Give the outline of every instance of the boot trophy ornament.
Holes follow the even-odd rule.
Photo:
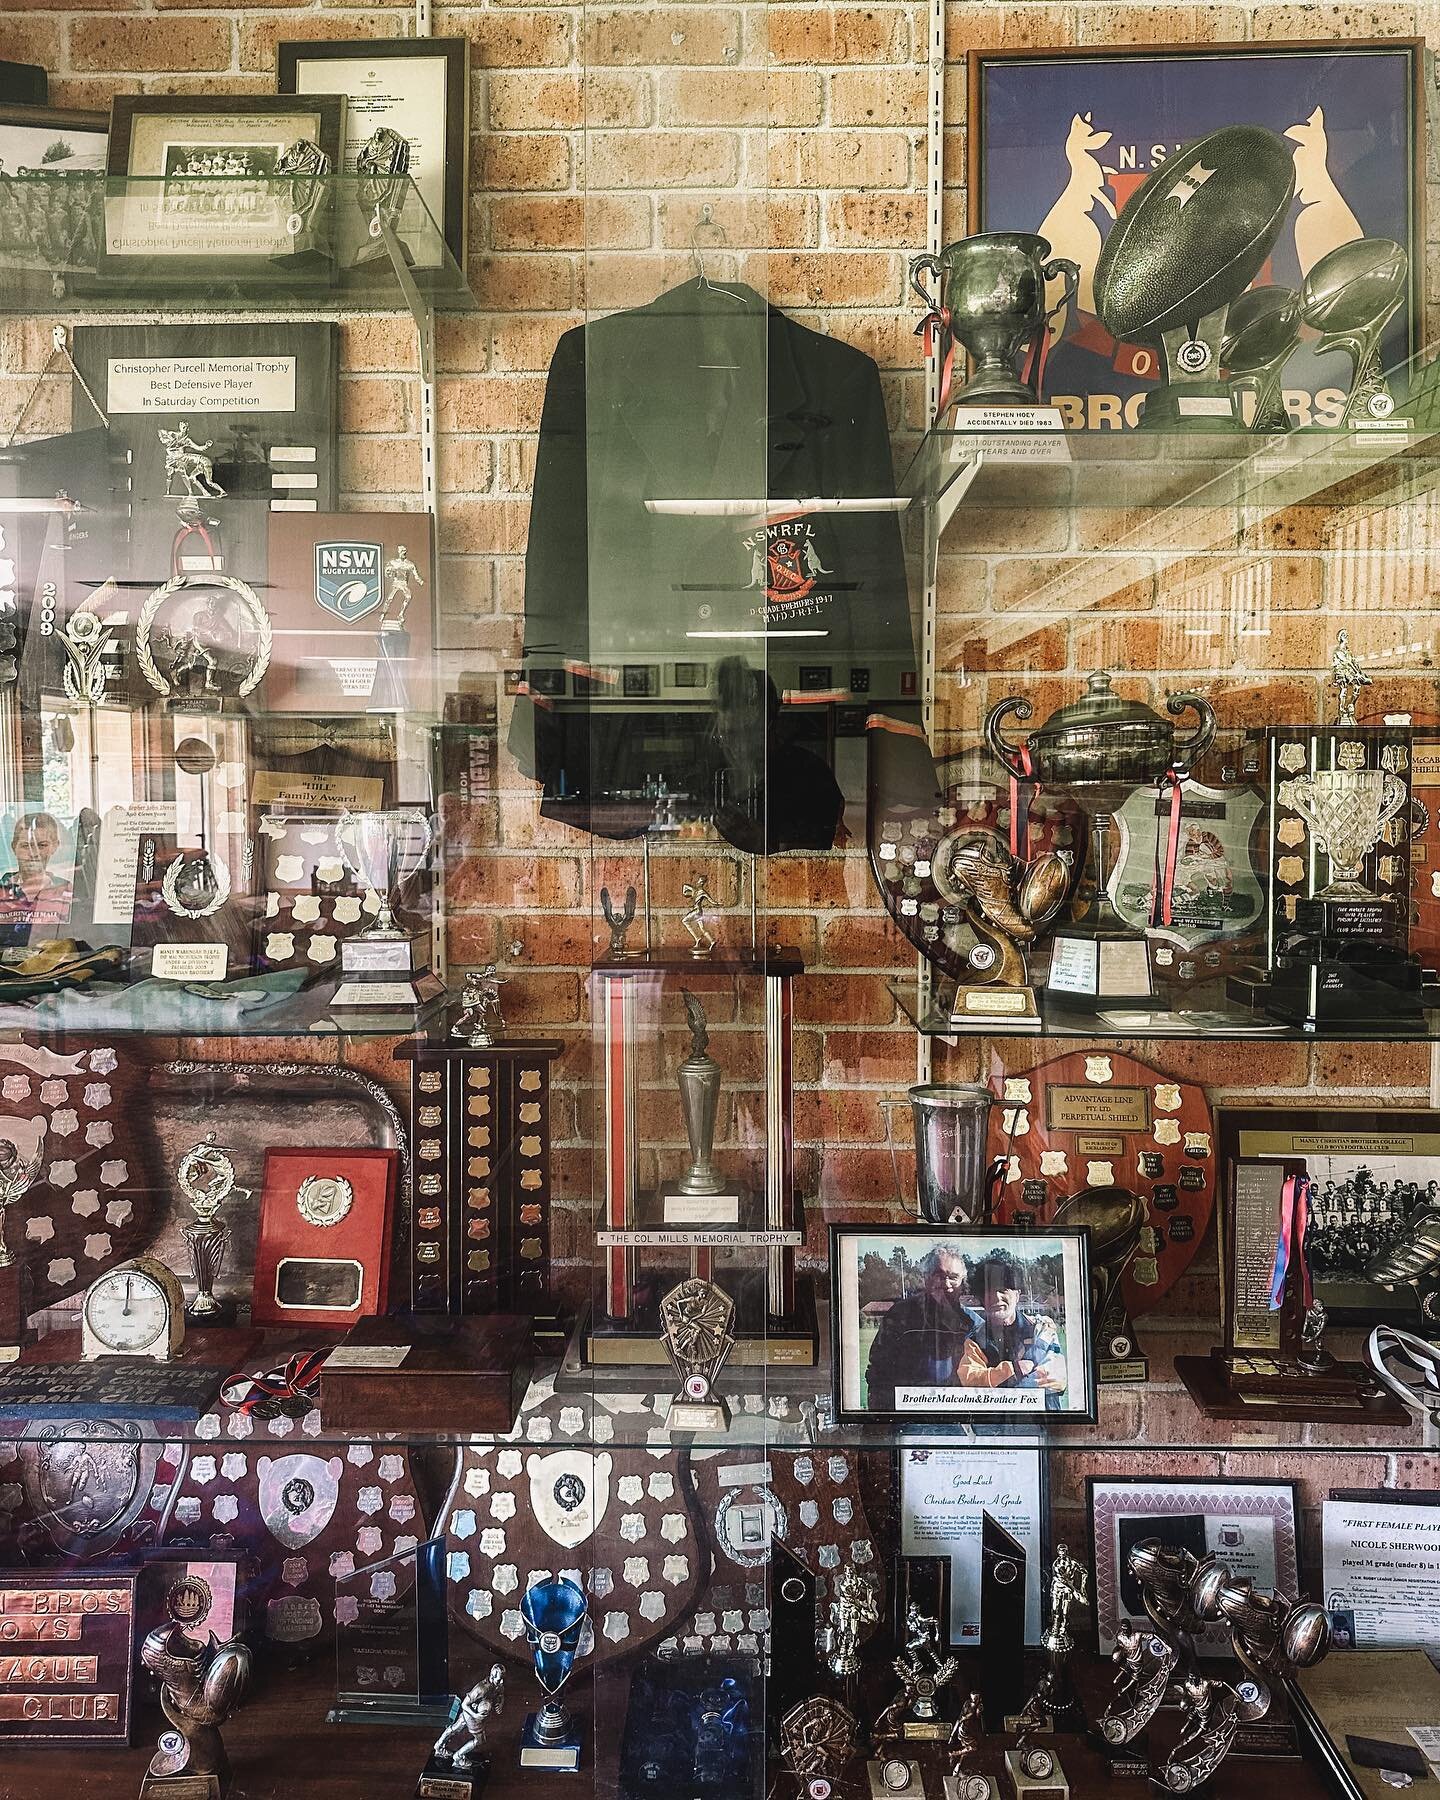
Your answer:
[[[714,903],[707,890],[706,877],[702,874],[692,877],[692,881],[682,887],[682,896],[690,902],[689,908],[683,913],[681,922],[691,940],[690,956],[697,960],[708,958],[712,954],[717,941],[705,918],[705,912],[713,907]]]
[[[1352,377],[1339,424],[1341,429],[1382,424],[1395,413],[1395,401],[1384,376],[1380,339],[1405,296],[1409,270],[1407,253],[1396,241],[1380,238],[1359,238],[1340,245],[1319,259],[1310,269],[1301,288],[1301,307],[1305,322],[1322,333],[1315,355],[1345,350],[1352,360]]]
[[[681,991],[691,1042],[690,1052],[677,1070],[682,1112],[692,1159],[680,1179],[676,1192],[682,1195],[700,1197],[720,1194],[724,1185],[713,1163],[713,1144],[722,1074],[719,1064],[708,1054],[708,1022],[701,1002],[686,990]]]
[[[274,164],[274,173],[283,191],[288,192],[289,210],[286,221],[286,233],[313,249],[315,215],[324,196],[324,183],[332,168],[329,155],[311,141],[301,138],[288,147]]]
[[[879,1606],[873,1584],[848,1565],[837,1573],[828,1608],[828,1621],[822,1632],[821,1647],[831,1672],[838,1677],[847,1678],[858,1673],[860,1666],[859,1646],[862,1636],[879,1623]]]
[[[219,1208],[235,1189],[236,1171],[226,1148],[218,1145],[213,1131],[183,1156],[176,1169],[176,1182],[196,1217],[183,1228],[197,1292],[185,1309],[187,1317],[198,1322],[213,1318],[223,1310],[213,1291],[224,1264],[230,1240],[229,1223],[218,1218]]]
[[[460,1010],[451,1029],[451,1037],[475,1048],[487,1048],[493,1046],[504,1029],[499,990],[508,978],[499,974],[496,965],[490,964],[481,969],[467,972],[462,990]]]
[[[991,1778],[978,1772],[973,1766],[979,1755],[985,1735],[982,1696],[973,1690],[964,1701],[946,1744],[945,1756],[948,1772],[944,1779],[944,1800],[994,1800],[994,1785]]]
[[[209,1586],[197,1576],[184,1575],[174,1583],[166,1598],[167,1622],[149,1631],[140,1648],[140,1663],[161,1682],[161,1709],[173,1729],[162,1734],[141,1787],[141,1800],[222,1800],[228,1790],[230,1773],[220,1729],[238,1708],[250,1682],[251,1652],[238,1638],[221,1645],[210,1631],[203,1637],[192,1635],[193,1628],[204,1625],[213,1601]]]
[[[801,1784],[805,1800],[830,1800],[835,1785],[855,1753],[859,1728],[856,1719],[844,1705],[829,1696],[815,1696],[800,1701],[785,1714],[780,1727],[781,1760]]]
[[[389,127],[381,126],[362,145],[356,157],[357,203],[368,236],[354,260],[357,266],[382,262],[388,257],[383,238],[385,227],[393,232],[402,214],[409,189],[411,150],[409,141]],[[399,239],[401,252],[407,265],[414,261],[408,246]]]
[[[733,1333],[735,1305],[728,1293],[710,1281],[692,1277],[671,1288],[661,1300],[660,1315],[665,1346],[682,1384],[682,1395],[671,1402],[666,1423],[670,1431],[725,1431],[729,1422],[728,1408],[714,1393],[714,1385],[736,1342]]]
[[[608,887],[602,887],[600,896],[602,913],[611,935],[606,957],[612,961],[629,960],[637,956],[638,952],[628,949],[625,942],[627,932],[635,917],[637,893],[632,883],[627,887],[623,910],[616,914]]]
[[[1331,657],[1331,673],[1328,685],[1333,685],[1337,692],[1338,709],[1336,723],[1343,726],[1357,725],[1356,708],[1361,689],[1372,684],[1372,678],[1357,660],[1349,646],[1348,629],[1342,628],[1338,631],[1336,646]]]
[[[943,373],[936,422],[953,406],[1030,407],[1043,403],[1043,375],[1055,318],[1061,318],[1057,336],[1074,309],[1080,275],[1078,263],[1052,255],[1049,241],[1030,233],[993,232],[971,236],[946,246],[939,254],[914,256],[909,265],[909,285],[927,309],[916,334],[924,337],[928,354],[937,337]],[[950,374],[957,344],[971,358],[971,374],[952,396]],[[1047,286],[1057,280],[1063,284],[1059,300],[1047,307]],[[928,274],[939,284],[933,294],[921,279]],[[1015,366],[1023,351],[1026,365],[1018,376]]]
[[[486,1752],[488,1728],[502,1716],[505,1696],[505,1671],[497,1662],[460,1697],[458,1715],[445,1729],[434,1743],[430,1760],[439,1778],[433,1790],[440,1793],[447,1776],[474,1776],[482,1783],[489,1769],[490,1759]],[[463,1800],[479,1792],[479,1787],[473,1782],[467,1784]],[[453,1791],[460,1800],[459,1782],[453,1784]],[[428,1791],[422,1782],[421,1793]]]
[[[1178,1661],[1178,1652],[1157,1632],[1142,1626],[1118,1626],[1111,1660],[1116,1664],[1115,1687],[1097,1726],[1106,1743],[1117,1748],[1130,1743],[1145,1730],[1166,1699]]]
[[[1422,1326],[1433,1336],[1440,1335],[1440,1209],[1428,1203],[1410,1216],[1396,1237],[1373,1254],[1365,1268],[1365,1277],[1392,1291],[1402,1286],[1413,1289]],[[1408,1338],[1408,1333],[1395,1333],[1396,1338]]]
[[[1069,851],[1048,851],[1027,862],[1013,855],[997,832],[973,827],[948,833],[937,844],[930,871],[942,900],[961,909],[978,942],[968,954],[971,981],[989,990],[1012,989],[1029,996],[1029,978],[1025,950],[1058,914],[1069,893],[1074,861]]]
[[[1145,1198],[1119,1185],[1084,1188],[1063,1201],[1053,1214],[1052,1225],[1084,1228],[1088,1231],[1093,1320],[1100,1349],[1100,1380],[1145,1380],[1149,1363],[1140,1348],[1123,1294],[1123,1276],[1138,1251],[1150,1215]]]

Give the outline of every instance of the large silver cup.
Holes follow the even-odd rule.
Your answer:
[[[1395,775],[1373,768],[1339,768],[1294,778],[1281,784],[1281,800],[1307,821],[1332,863],[1332,879],[1316,899],[1374,901],[1378,897],[1363,885],[1361,876],[1364,859],[1374,850],[1384,826],[1406,806],[1405,784]]]
[[[417,808],[342,813],[335,832],[343,863],[353,877],[378,896],[379,908],[375,922],[357,935],[366,939],[404,940],[409,936],[396,925],[394,902],[403,883],[427,865],[435,830],[431,817]]]
[[[984,1224],[986,1216],[985,1176],[987,1164],[987,1135],[992,1096],[986,1087],[960,1084],[924,1084],[909,1089],[915,1127],[917,1194],[920,1216],[936,1223]]]
[[[1033,406],[1040,402],[1038,356],[1029,382],[1015,373],[1021,351],[1038,344],[1052,317],[1071,308],[1077,294],[1079,266],[1065,258],[1051,258],[1050,242],[1034,233],[983,233],[946,246],[938,255],[919,255],[909,263],[910,287],[925,301],[929,316],[942,319],[945,331],[968,352],[974,364],[969,378],[953,397],[960,405]],[[1065,282],[1062,298],[1052,307],[1046,307],[1046,283],[1059,278]],[[933,296],[920,278],[930,273],[940,285]]]

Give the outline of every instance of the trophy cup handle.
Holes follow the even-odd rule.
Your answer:
[[[1061,298],[1045,312],[1041,325],[1047,328],[1051,319],[1077,302],[1081,270],[1077,262],[1067,258],[1057,257],[1044,264],[1041,270],[1042,281],[1047,284],[1058,277],[1063,277],[1065,285]]]
[[[1006,741],[1001,732],[1002,721],[1012,715],[1019,721],[1029,720],[1033,712],[1032,702],[1022,696],[1010,696],[997,703],[987,714],[984,725],[985,739],[993,754],[1008,773],[1017,778],[1024,778],[1026,772],[1020,746]]]
[[[1216,728],[1216,718],[1212,705],[1201,696],[1187,691],[1167,696],[1167,711],[1176,719],[1187,710],[1193,710],[1197,715],[1197,723],[1189,738],[1175,743],[1175,763],[1189,769],[1212,743]]]
[[[930,273],[939,281],[944,273],[938,257],[928,253],[913,257],[908,266],[909,285],[914,293],[923,301],[928,313],[938,313],[940,308],[939,297],[931,295],[920,279],[921,274]]]
[[[1397,776],[1388,773],[1382,786],[1382,795],[1377,826],[1382,827],[1404,810],[1407,802],[1407,795],[1405,785]]]

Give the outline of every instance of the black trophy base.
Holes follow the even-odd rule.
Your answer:
[[[1147,395],[1140,419],[1140,428],[1147,431],[1203,431],[1238,432],[1246,430],[1236,412],[1229,384],[1221,380],[1177,379],[1173,375],[1170,383],[1158,387]]]
[[[716,1279],[736,1300],[735,1347],[727,1361],[721,1386],[728,1392],[744,1386],[747,1372],[765,1370],[767,1386],[793,1369],[812,1393],[819,1339],[813,1283],[797,1276],[795,1307],[786,1319],[767,1317],[764,1271],[722,1271]],[[581,1314],[555,1382],[558,1390],[601,1387],[632,1388],[638,1371],[670,1373],[672,1368],[661,1332],[658,1311],[659,1293],[670,1282],[658,1281],[651,1296],[636,1296],[639,1302],[629,1319],[608,1319],[592,1308]]]
[[[491,1769],[489,1757],[478,1756],[467,1766],[458,1766],[449,1759],[439,1759],[432,1753],[416,1785],[415,1800],[474,1800],[484,1791]]]
[[[762,1792],[764,1738],[759,1671],[753,1660],[730,1655],[648,1659],[637,1671],[631,1684],[621,1745],[617,1800],[734,1800],[735,1796]]]
[[[1424,1010],[1423,978],[1419,962],[1398,952],[1372,950],[1342,957],[1334,955],[1317,956],[1314,960],[1288,956],[1271,974],[1262,1006],[1272,1016],[1291,1023],[1385,1023],[1400,1019],[1420,1020]]]

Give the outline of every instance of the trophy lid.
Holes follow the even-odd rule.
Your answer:
[[[1086,692],[1079,698],[1058,709],[1032,737],[1038,738],[1082,728],[1143,724],[1159,726],[1168,733],[1174,727],[1140,700],[1126,698],[1114,692],[1111,685],[1112,675],[1107,671],[1098,671],[1087,677]]]

